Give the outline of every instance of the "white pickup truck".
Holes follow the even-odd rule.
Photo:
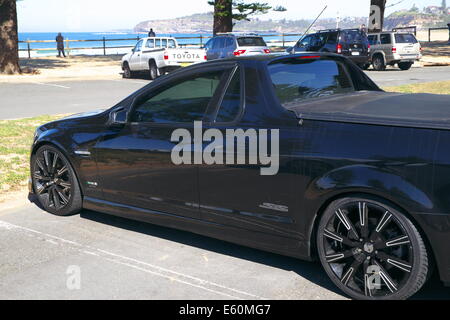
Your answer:
[[[141,72],[147,72],[151,80],[155,79],[159,76],[178,68],[187,66],[192,64],[206,61],[206,53],[204,49],[186,48],[180,48],[176,39],[169,37],[150,37],[139,40],[131,52],[125,55],[122,59],[123,78],[128,78],[132,77],[134,73]]]

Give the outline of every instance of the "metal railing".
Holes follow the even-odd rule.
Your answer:
[[[431,42],[431,32],[434,30],[449,30],[449,28],[447,27],[438,27],[434,28],[429,28],[428,31],[428,42]],[[450,35],[449,38],[450,40]]]
[[[138,41],[143,37],[139,37],[116,39],[107,38],[103,37],[98,39],[72,39],[64,38],[65,50],[69,55],[72,50],[86,50],[93,49],[102,50],[103,55],[107,55],[107,49],[114,49],[133,48],[135,45],[130,45],[116,46],[118,45],[108,46],[108,42],[133,41]],[[31,58],[31,52],[36,51],[56,51],[56,40],[24,40],[18,42],[26,44],[26,48],[20,48],[19,51],[26,52],[28,53],[28,57]],[[303,36],[303,34],[298,33],[284,33],[282,34],[267,34],[261,35],[265,38],[279,38],[274,40],[267,40],[266,42],[271,45],[278,44],[282,47],[285,48],[287,44],[298,40],[298,38],[294,40],[288,38]],[[203,46],[212,36],[199,35],[201,36],[186,36],[176,37],[180,47],[195,46]],[[85,43],[94,42],[100,43],[103,45],[98,46],[74,47],[70,44],[77,42],[87,42]],[[32,46],[37,43],[53,43],[54,47],[38,48]],[[184,42],[184,40],[196,40],[198,41]],[[183,39],[183,43],[179,42]]]

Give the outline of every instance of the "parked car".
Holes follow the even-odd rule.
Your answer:
[[[307,260],[318,258],[332,281],[349,296],[359,299],[406,299],[419,290],[433,270],[431,260],[435,261],[441,281],[450,285],[450,199],[448,195],[450,167],[450,97],[443,95],[387,93],[383,91],[355,65],[342,56],[328,53],[290,55],[263,55],[206,62],[176,71],[149,84],[108,110],[92,114],[81,114],[45,124],[36,130],[31,153],[31,190],[46,211],[61,216],[75,214],[83,208],[161,225],[169,226],[240,244]],[[267,161],[254,161],[246,157],[253,148],[251,136],[259,133],[259,153],[277,158],[278,169],[270,174],[262,174],[262,169],[272,169]],[[241,143],[245,148],[234,148],[235,138],[227,139],[231,131],[246,134]],[[181,150],[187,162],[178,162],[172,155]],[[218,157],[214,161],[201,159],[208,152]],[[201,142],[214,141],[214,148]],[[210,129],[208,137],[201,137],[203,132]],[[268,148],[266,141],[274,141]]]
[[[206,52],[207,60],[223,59],[235,56],[246,56],[262,54],[270,54],[271,52],[263,38],[255,34],[247,34],[225,33],[223,34],[219,34],[208,41],[205,46]]]
[[[136,72],[146,72],[152,81],[158,77],[158,76],[182,67],[197,63],[204,62],[206,58],[204,49],[188,48],[181,48],[175,38],[165,37],[150,37],[139,40],[131,52],[125,55],[122,59],[122,63],[123,77],[128,78],[133,77]]]
[[[420,43],[412,33],[382,32],[382,33],[369,34],[368,38],[371,45],[371,53],[373,68],[378,71],[384,71],[387,65],[394,66],[396,63],[401,70],[409,70],[415,61],[419,61],[422,57],[421,53],[422,49]]]
[[[287,53],[314,52],[327,52],[339,54],[345,56],[354,62],[363,69],[367,69],[371,65],[370,46],[366,33],[359,29],[332,29],[328,30],[323,30],[316,33],[310,34],[303,37],[297,42],[295,46],[287,49]]]

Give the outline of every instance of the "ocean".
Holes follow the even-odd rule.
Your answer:
[[[103,55],[103,38],[106,38],[106,47],[115,47],[106,49],[106,54],[124,54],[130,51],[132,47],[136,44],[138,38],[146,37],[146,34],[142,33],[102,32],[69,32],[61,34],[67,40],[85,40],[80,42],[69,41],[69,48],[67,48],[67,43],[65,43],[66,51],[69,49],[71,55],[78,55],[82,54],[89,55]],[[19,41],[23,41],[46,40],[51,42],[30,42],[29,44],[31,49],[35,49],[30,52],[31,57],[50,56],[57,54],[55,40],[57,33],[26,32],[26,33],[19,33]],[[164,36],[177,38],[178,43],[182,45],[193,46],[200,46],[200,36],[203,36],[202,43],[205,44],[211,34],[194,34],[180,33],[178,34],[157,34],[157,36]],[[19,43],[19,57],[28,57],[27,47],[28,49],[28,43]],[[265,37],[266,42],[270,45],[280,44],[282,37]],[[298,40],[298,36],[291,37],[287,36],[284,40],[288,43]],[[131,39],[129,40],[113,41],[116,39]],[[183,39],[187,37],[195,37],[195,39]]]

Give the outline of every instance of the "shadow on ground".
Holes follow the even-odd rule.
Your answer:
[[[34,69],[48,69],[65,68],[75,64],[82,63],[101,63],[120,62],[123,55],[92,56],[88,55],[79,55],[75,56],[69,56],[65,58],[63,57],[49,57],[27,58],[20,58],[20,65],[22,68],[26,67]]]
[[[448,42],[438,41],[434,41],[436,42],[431,42],[427,43],[427,42],[422,43],[423,51],[423,55],[438,57],[450,57],[450,45]]]
[[[246,247],[188,232],[127,219],[89,210],[83,210],[80,214],[81,218],[104,224],[111,226],[176,242],[217,253],[285,270],[294,272],[300,276],[318,285],[335,293],[343,295],[341,291],[336,287],[328,277],[319,262],[309,262]],[[450,300],[450,288],[444,286],[440,280],[436,269],[432,276],[418,293],[411,298],[413,300]],[[37,200],[35,196],[30,194],[28,199],[43,210],[43,208]]]

